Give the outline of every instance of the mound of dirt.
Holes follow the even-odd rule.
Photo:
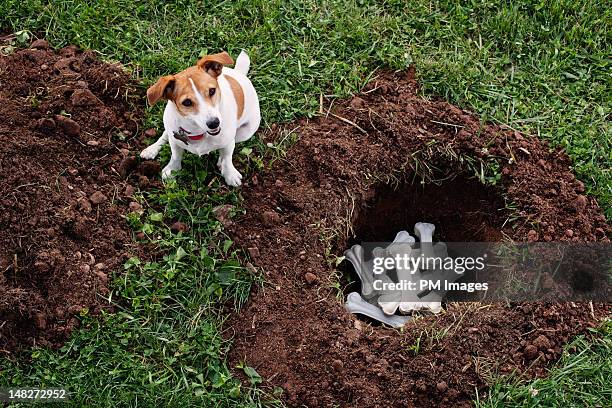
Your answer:
[[[265,272],[266,286],[256,291],[243,311],[229,322],[235,343],[230,357],[234,361],[245,361],[268,380],[267,384],[284,388],[283,398],[292,406],[326,407],[331,406],[470,406],[478,390],[480,398],[486,397],[487,384],[495,373],[523,372],[526,377],[545,375],[547,365],[559,357],[563,345],[576,334],[583,333],[609,311],[609,305],[598,305],[554,304],[504,305],[450,304],[444,314],[412,320],[402,331],[368,325],[346,312],[337,297],[339,282],[330,254],[340,255],[355,240],[390,240],[399,229],[410,229],[415,221],[431,221],[440,228],[440,238],[457,241],[495,241],[505,235],[519,241],[607,241],[608,224],[594,199],[583,195],[584,187],[571,173],[567,156],[536,138],[490,124],[481,124],[477,116],[442,101],[429,101],[416,96],[417,85],[412,71],[405,75],[383,74],[367,87],[364,94],[347,101],[334,101],[332,109],[311,120],[303,120],[264,135],[265,141],[274,143],[291,136],[298,140],[268,172],[255,176],[244,190],[246,214],[232,223],[231,232],[237,243],[250,252],[254,264]],[[496,187],[485,187],[468,176],[481,168],[481,177],[497,181]]]
[[[132,146],[142,111],[131,102],[142,97],[130,83],[130,76],[120,66],[103,63],[91,52],[80,52],[73,46],[53,52],[44,40],[37,40],[31,49],[21,50],[0,59],[0,190],[0,352],[8,352],[28,345],[57,346],[80,323],[74,316],[85,313],[94,314],[109,306],[103,297],[108,294],[109,273],[118,269],[133,247],[130,229],[123,218],[134,190],[125,179],[130,163],[137,164],[134,157],[124,160]]]

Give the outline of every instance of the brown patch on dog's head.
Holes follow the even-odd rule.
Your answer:
[[[175,82],[174,86],[169,94],[168,99],[173,101],[181,115],[186,116],[197,113],[200,109],[200,102],[195,93],[194,87],[203,98],[205,103],[214,106],[219,102],[220,95],[218,91],[218,84],[216,78],[196,66],[197,67],[191,67],[175,75],[174,74]]]
[[[167,99],[174,86],[174,76],[168,75],[160,78],[155,84],[148,88],[147,93],[147,99],[149,104],[153,105],[162,98]]]
[[[193,114],[197,114],[201,107],[193,87],[202,95],[205,103],[214,106],[218,104],[220,97],[218,90],[217,76],[221,75],[223,64],[233,64],[233,59],[225,52],[206,56],[199,60],[196,66],[190,67],[174,75],[163,76],[152,86],[147,91],[147,97],[149,104],[153,105],[161,99],[165,99],[173,101],[181,115],[186,116]]]
[[[234,63],[233,59],[231,57],[227,52],[223,51],[223,52],[215,54],[205,56],[198,61],[197,66],[199,67],[215,78],[221,75],[223,65],[230,65]]]

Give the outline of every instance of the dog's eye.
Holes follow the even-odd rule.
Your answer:
[[[211,97],[215,95],[216,89],[217,88],[210,88],[209,91],[209,96],[211,96]]]
[[[192,102],[191,99],[185,99],[182,103],[183,105],[187,107],[192,106]]]

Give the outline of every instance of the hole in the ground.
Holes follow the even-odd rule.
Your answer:
[[[477,180],[460,175],[442,181],[427,183],[406,183],[395,188],[388,185],[383,185],[377,188],[373,199],[357,210],[353,222],[354,236],[345,242],[338,249],[339,254],[353,245],[368,242],[391,242],[399,231],[405,230],[414,236],[414,225],[419,222],[427,222],[435,225],[434,242],[494,242],[502,240],[502,227],[505,219],[504,208],[504,201],[495,188],[485,186]],[[339,266],[343,276],[343,285],[345,298],[351,291],[360,293],[361,283],[351,264],[346,261]],[[364,318],[368,323],[373,320]]]
[[[366,204],[366,208],[361,208],[353,221],[354,237],[347,242],[347,247],[355,243],[391,241],[397,232],[404,229],[412,233],[414,224],[418,222],[429,222],[436,226],[434,240],[448,242],[495,242],[502,238],[501,227],[504,221],[503,209],[504,201],[494,188],[485,186],[478,181],[464,176],[458,176],[451,180],[446,180],[439,183],[416,184],[405,184],[396,189],[387,185],[377,188],[374,200]]]

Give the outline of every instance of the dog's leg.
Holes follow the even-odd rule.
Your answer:
[[[235,187],[241,185],[242,176],[234,166],[232,161],[232,157],[235,146],[233,142],[232,144],[226,147],[220,149],[220,156],[219,160],[221,168],[221,172],[227,184]]]
[[[256,117],[239,127],[236,132],[236,142],[242,142],[247,140],[251,138],[258,129],[260,124],[260,117]]]
[[[154,143],[146,148],[140,153],[140,157],[144,159],[150,160],[155,158],[158,154],[162,146],[168,142],[168,135],[166,131],[164,131],[159,139]]]
[[[171,149],[171,158],[169,162],[162,170],[162,179],[170,179],[174,178],[173,172],[181,169],[181,165],[183,153],[184,153],[184,149],[174,143],[170,143]]]
[[[224,155],[220,154],[217,162],[217,167],[221,172],[222,168],[223,160],[223,156]]]

